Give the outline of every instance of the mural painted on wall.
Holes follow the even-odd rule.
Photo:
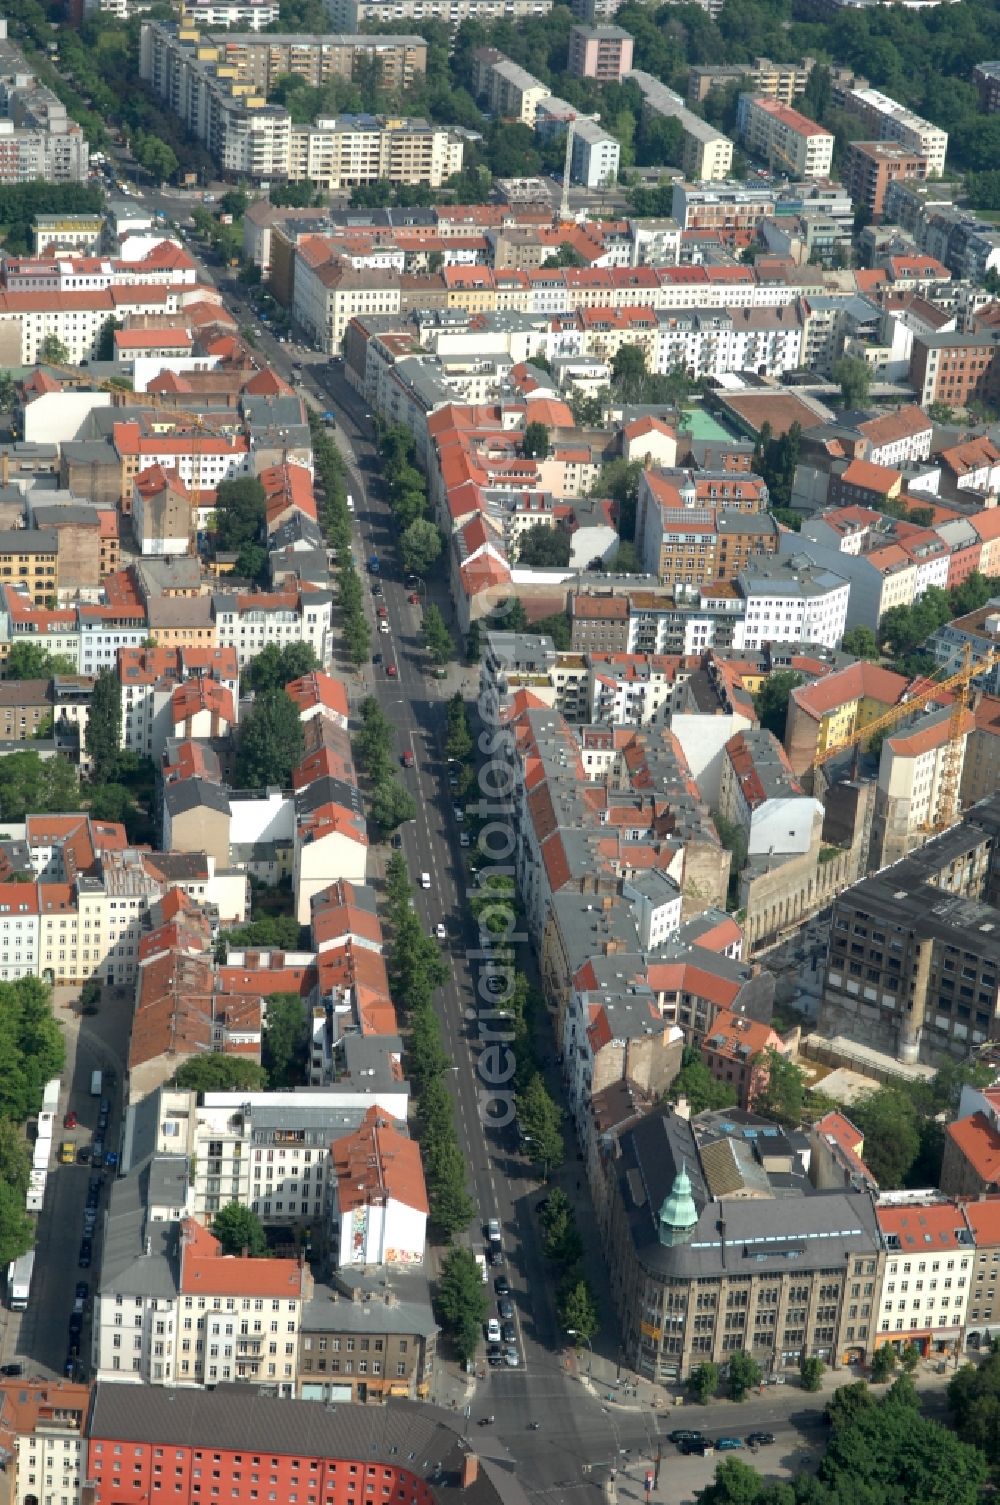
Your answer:
[[[352,1224],[352,1255],[354,1259],[364,1259],[367,1240],[368,1207],[361,1207],[354,1210]]]

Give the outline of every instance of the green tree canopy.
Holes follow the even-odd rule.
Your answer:
[[[534,568],[565,568],[569,562],[571,551],[571,536],[566,530],[538,522],[521,534],[518,546],[518,564]]]
[[[56,675],[75,675],[79,672],[77,663],[67,655],[52,654],[39,644],[31,641],[19,640],[12,644],[3,666],[3,678],[10,680],[46,679]]]
[[[400,543],[404,568],[409,572],[423,577],[442,554],[443,541],[440,530],[428,519],[417,517],[407,525],[400,539]]]
[[[718,1366],[714,1362],[704,1361],[691,1371],[688,1381],[688,1387],[696,1403],[705,1404],[718,1392],[720,1377]]]
[[[417,809],[415,801],[409,790],[394,776],[387,776],[376,785],[372,793],[371,808],[372,817],[384,833],[388,834],[402,824],[416,819]]]
[[[447,663],[454,653],[454,644],[439,608],[431,602],[424,611],[422,623],[422,635],[430,657],[435,664],[441,665]]]
[[[874,632],[869,628],[863,626],[850,629],[844,634],[841,645],[844,652],[854,655],[858,659],[873,661],[877,661],[879,657],[878,641]]]
[[[549,453],[549,429],[542,423],[533,421],[526,424],[522,449],[525,457],[537,459],[546,459]]]
[[[728,1365],[728,1383],[730,1396],[733,1401],[742,1401],[750,1390],[760,1385],[763,1375],[761,1367],[746,1350],[739,1349],[730,1354]]]
[[[250,1207],[235,1201],[221,1208],[217,1214],[212,1225],[212,1232],[219,1241],[225,1254],[238,1256],[247,1251],[251,1257],[261,1257],[267,1255],[267,1241],[263,1227],[258,1216]]]
[[[599,1326],[599,1317],[593,1295],[586,1281],[582,1279],[576,1279],[562,1292],[559,1301],[559,1317],[564,1330],[576,1339],[576,1347],[581,1347],[593,1337]]]
[[[304,734],[297,707],[284,690],[264,692],[255,702],[239,727],[236,773],[237,786],[243,789],[259,789],[274,785],[286,788],[290,786],[292,772],[302,759],[304,752]]]
[[[798,1126],[802,1118],[806,1080],[805,1072],[796,1063],[773,1048],[765,1051],[765,1060],[761,1063],[765,1080],[754,1101],[755,1110],[764,1116],[792,1126]]]
[[[884,1085],[856,1100],[851,1109],[851,1118],[864,1136],[866,1162],[881,1187],[886,1190],[901,1187],[918,1152],[920,1140],[918,1114],[911,1097],[902,1087]]]
[[[178,1068],[174,1078],[174,1085],[180,1088],[199,1092],[218,1091],[247,1091],[262,1090],[267,1084],[266,1075],[262,1067],[255,1062],[241,1057],[214,1052],[191,1057]]]
[[[762,728],[770,731],[780,740],[784,737],[788,703],[791,691],[803,683],[803,676],[795,671],[781,670],[768,676],[753,698],[755,712]]]
[[[308,1032],[308,1024],[302,998],[296,993],[280,992],[269,995],[265,1001],[266,1009],[263,1036],[263,1063],[271,1089],[297,1086],[304,1079]]]
[[[121,689],[117,674],[111,669],[103,669],[97,674],[91,698],[85,734],[85,746],[91,762],[91,778],[96,785],[112,782],[117,771],[121,750]]]
[[[321,667],[311,645],[303,640],[279,646],[270,642],[249,664],[245,672],[245,678],[248,687],[258,693],[284,689],[288,684]]]
[[[463,1248],[456,1248],[449,1251],[444,1259],[438,1284],[437,1303],[443,1326],[451,1339],[460,1362],[464,1362],[474,1357],[480,1341],[489,1306],[488,1291],[482,1280],[480,1270],[471,1251]]]
[[[218,546],[223,549],[237,551],[246,543],[257,542],[263,530],[266,507],[266,494],[262,483],[256,476],[222,480],[216,488],[215,521]]]
[[[42,758],[36,751],[14,752],[0,759],[0,815],[6,821],[22,821],[27,814],[74,811],[80,808],[79,784],[76,768],[64,757]]]
[[[866,362],[858,357],[846,356],[833,363],[833,380],[840,386],[843,408],[850,410],[862,409],[868,400],[871,382],[871,372]]]
[[[518,1106],[518,1122],[528,1142],[528,1154],[532,1164],[542,1167],[545,1177],[562,1163],[565,1152],[564,1140],[560,1128],[563,1113],[548,1092],[541,1075],[535,1075],[520,1098]]]
[[[693,1115],[709,1110],[735,1106],[738,1100],[735,1090],[730,1084],[717,1081],[711,1074],[699,1052],[692,1047],[684,1046],[681,1069],[668,1090],[668,1100],[673,1103],[685,1097]]]
[[[266,949],[274,948],[286,951],[293,951],[302,948],[303,930],[294,916],[259,914],[257,918],[242,925],[223,932],[219,938],[226,951],[251,947]]]

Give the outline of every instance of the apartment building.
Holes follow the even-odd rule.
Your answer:
[[[952,709],[948,707],[920,714],[913,723],[883,738],[881,750],[871,837],[871,861],[874,868],[892,864],[926,839],[927,834],[957,807],[958,793],[961,785],[967,739],[974,726],[973,713],[966,711],[957,727],[953,726]]]
[[[754,94],[769,96],[789,106],[803,92],[815,62],[807,56],[798,63],[775,63],[764,57],[758,57],[752,65],[715,65],[695,66],[690,71],[688,81],[688,101],[691,105],[702,103],[714,89],[723,89],[733,83],[748,81]]]
[[[421,1269],[404,1270],[395,1267],[378,1271],[374,1277],[353,1271],[336,1272],[330,1287],[316,1287],[313,1298],[304,1307],[300,1326],[299,1394],[302,1399],[335,1402],[347,1398],[359,1404],[399,1397],[415,1400],[428,1397],[436,1359],[437,1324],[434,1319],[426,1277]]]
[[[778,551],[778,527],[769,513],[743,513],[701,502],[692,484],[648,470],[640,479],[636,532],[644,569],[667,585],[706,585],[711,582],[734,580],[754,555]]]
[[[963,1088],[956,1119],[945,1127],[945,1144],[940,1179],[941,1189],[949,1195],[965,1199],[994,1198],[1000,1186],[1000,1095],[996,1087],[979,1088],[970,1085]]]
[[[612,25],[590,26],[575,24],[570,30],[567,68],[570,74],[577,77],[591,77],[602,83],[612,82],[619,83],[632,67],[634,40],[631,33],[620,27]]]
[[[239,666],[236,647],[229,645],[225,647],[130,647],[119,649],[115,669],[121,686],[121,746],[151,759],[159,766],[167,741],[178,733],[179,722],[175,713],[184,708],[173,697],[180,686],[190,684],[195,687],[204,679],[216,682],[226,693],[235,716],[239,701]]]
[[[255,32],[263,31],[279,19],[279,6],[272,0],[183,0],[181,19],[197,27],[248,28]]]
[[[632,70],[627,76],[637,84],[643,96],[643,110],[648,115],[678,119],[684,134],[681,167],[685,177],[699,181],[714,181],[728,178],[732,163],[733,142],[688,109],[680,96],[649,74],[641,70]]]
[[[856,732],[897,704],[907,687],[908,679],[876,664],[860,661],[852,665],[794,688],[789,698],[784,741],[794,773],[801,775],[812,767],[815,757],[829,750],[846,745]]]
[[[53,720],[55,704],[54,682],[50,679],[0,681],[0,742],[23,741],[39,736]]]
[[[239,593],[218,592],[212,598],[212,615],[215,625],[218,648],[235,648],[241,670],[269,644],[274,643],[279,647],[291,642],[305,642],[311,645],[321,665],[330,662],[332,621],[332,594],[327,589],[291,590],[273,592]]]
[[[809,849],[816,813],[823,814],[819,802],[807,796],[794,774],[785,751],[773,734],[763,729],[738,731],[725,745],[721,768],[720,799],[719,809],[724,818],[741,829],[746,839],[748,856],[804,852]]]
[[[225,1257],[214,1235],[191,1218],[153,1220],[134,1174],[115,1183],[108,1211],[104,1251],[93,1317],[93,1367],[95,1376],[136,1384],[209,1386],[230,1381],[272,1386],[280,1396],[294,1396],[297,1382],[298,1334],[301,1310],[312,1293],[312,1278],[306,1265],[288,1258]],[[163,1166],[163,1180],[176,1177],[181,1162],[173,1156]]]
[[[481,48],[473,54],[472,90],[476,97],[484,99],[489,110],[503,118],[534,127],[537,105],[551,93],[550,89],[532,74],[501,52],[491,48]]]
[[[877,1197],[876,1218],[885,1253],[879,1297],[878,1329],[872,1348],[877,1349],[890,1343],[899,1350],[912,1343],[922,1355],[959,1352],[970,1296],[974,1287],[975,1238],[959,1206],[943,1198],[919,1192],[887,1192]]]
[[[846,889],[835,899],[820,1014],[823,1032],[842,1032],[910,1062],[939,1060],[947,1053],[965,1053],[997,1035],[1000,1013],[1000,933],[990,868],[997,850],[1000,802],[995,795],[968,810],[963,820],[884,871]]]
[[[58,535],[54,529],[0,529],[0,582],[16,586],[31,597],[37,606],[47,605],[55,596],[58,588]]]
[[[1000,61],[986,61],[976,65],[972,72],[972,81],[979,93],[981,108],[988,113],[996,113],[1000,108]]]
[[[680,1383],[704,1360],[723,1364],[734,1349],[750,1351],[768,1376],[798,1368],[804,1356],[816,1356],[834,1368],[867,1354],[875,1321],[881,1243],[871,1198],[863,1193],[813,1189],[804,1168],[808,1156],[795,1135],[737,1109],[687,1120],[658,1108],[614,1135],[614,1153],[607,1159],[607,1217],[604,1246],[622,1333],[624,1360],[641,1376],[657,1382]],[[853,1303],[854,1286],[868,1294]]]
[[[873,222],[879,223],[883,217],[886,193],[891,183],[906,180],[925,181],[928,175],[928,158],[921,153],[914,151],[898,142],[889,141],[851,142],[846,149],[842,175],[845,186],[855,202],[865,206]]]
[[[831,648],[838,647],[846,627],[851,591],[850,580],[842,573],[817,565],[804,554],[779,552],[775,557],[760,557],[776,551],[764,550],[743,561],[735,579],[745,604],[744,619],[736,629],[735,646],[756,649],[770,642],[794,642],[816,644]]]
[[[826,179],[830,175],[834,136],[799,112],[769,96],[748,94],[741,94],[738,107],[737,131],[747,150],[768,163],[772,170],[780,168],[797,177]]]
[[[571,166],[571,175],[574,181],[588,188],[606,188],[617,181],[620,159],[620,142],[593,121],[581,118],[574,126]]]
[[[70,119],[65,105],[50,88],[40,83],[22,52],[9,37],[7,18],[0,19],[0,183],[15,183],[38,180],[53,182],[87,182],[89,170],[89,143],[76,122]]]
[[[85,1469],[86,1429],[91,1393],[89,1385],[36,1379],[5,1380],[0,1387],[0,1422],[7,1458],[11,1505],[28,1505],[33,1499],[40,1505],[77,1505]]]
[[[922,405],[939,402],[955,408],[964,408],[970,398],[983,397],[989,400],[996,390],[999,378],[997,366],[998,334],[989,330],[979,334],[964,333],[914,334],[910,364],[909,381]]]
[[[313,181],[331,192],[380,181],[439,188],[452,174],[461,171],[465,145],[456,134],[420,119],[404,119],[365,115],[346,115],[337,117],[320,117],[310,125],[291,125],[289,138],[287,176],[293,181]]]
[[[850,88],[843,92],[843,107],[847,112],[863,119],[878,140],[895,140],[912,152],[927,158],[927,177],[939,177],[944,169],[948,138],[947,132],[920,117],[880,91],[870,88]]]
[[[335,255],[330,245],[317,239],[301,243],[295,250],[295,266],[293,312],[295,319],[329,355],[341,354],[348,325],[354,317],[372,314],[399,315],[401,302],[400,275],[392,270],[355,269],[346,260]]]
[[[210,46],[216,48],[218,64],[235,70],[237,80],[269,96],[279,76],[292,75],[302,77],[311,87],[321,87],[336,79],[349,80],[373,73],[380,88],[396,91],[410,88],[426,71],[427,43],[418,35],[392,35],[294,34],[231,31],[215,36],[204,36],[201,45],[204,56]]]
[[[50,336],[59,340],[68,350],[70,364],[78,365],[96,358],[101,333],[109,319],[129,316],[161,318],[179,311],[180,303],[176,289],[162,285],[77,292],[25,292],[0,289],[0,357],[10,364],[31,366],[40,362],[43,342]]]
[[[340,30],[356,32],[363,26],[393,24],[397,22],[417,23],[423,20],[444,20],[453,31],[465,20],[485,22],[505,20],[516,23],[534,16],[546,16],[550,11],[554,0],[324,0],[331,26]]]

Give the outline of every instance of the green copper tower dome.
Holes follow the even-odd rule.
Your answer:
[[[698,1220],[698,1213],[692,1194],[692,1188],[686,1167],[682,1164],[674,1180],[670,1194],[664,1201],[659,1213],[659,1239],[663,1245],[670,1247],[687,1241]]]

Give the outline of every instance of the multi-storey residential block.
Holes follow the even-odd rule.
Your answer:
[[[957,1198],[972,1199],[995,1198],[1000,1186],[1000,1092],[996,1087],[980,1088],[968,1085],[963,1088],[956,1119],[945,1126],[945,1143],[939,1180],[942,1191]]]
[[[442,1425],[427,1406],[397,1407],[390,1441],[385,1408],[375,1405],[344,1406],[344,1391],[362,1398],[351,1377],[370,1374],[371,1349],[362,1366],[356,1349],[345,1358],[343,1349],[338,1360],[340,1385],[328,1405],[314,1404],[324,1396],[311,1390],[309,1400],[278,1399],[272,1392],[249,1397],[222,1385],[208,1393],[176,1387],[169,1396],[147,1387],[100,1382],[95,1388],[89,1430],[86,1478],[93,1481],[95,1505],[142,1505],[154,1492],[155,1468],[169,1458],[169,1467],[193,1494],[199,1468],[210,1466],[221,1496],[237,1505],[253,1505],[255,1459],[260,1459],[280,1500],[303,1491],[305,1480],[315,1484],[317,1497],[336,1505],[348,1505],[351,1481],[370,1481],[375,1497],[432,1505],[441,1475],[455,1479],[454,1496],[459,1505],[516,1505],[523,1490],[505,1471],[483,1466],[458,1426]],[[113,1464],[127,1459],[132,1468],[115,1470]],[[247,1431],[248,1408],[252,1408],[252,1427]]]
[[[770,551],[764,550],[743,561],[735,579],[745,603],[744,620],[737,629],[735,647],[758,648],[770,642],[791,642],[819,644],[832,649],[840,645],[848,617],[851,587],[846,575],[813,563],[807,555],[794,552],[773,557],[759,557]]]
[[[22,1377],[17,1383],[7,1380],[0,1385],[0,1425],[9,1453],[7,1468],[11,1484],[11,1505],[28,1505],[32,1499],[42,1505],[77,1505],[85,1472],[86,1452],[86,1427],[91,1395],[90,1386],[61,1381],[26,1380]]]
[[[899,701],[907,687],[908,679],[874,663],[859,662],[794,688],[789,698],[784,741],[794,773],[800,776],[808,771],[817,755],[846,744],[858,730],[879,717]]]
[[[948,139],[947,132],[925,120],[879,91],[871,88],[854,88],[843,91],[843,107],[848,113],[859,116],[870,126],[879,140],[895,140],[911,151],[927,158],[927,176],[932,177],[940,176],[944,168]]]
[[[182,17],[185,22],[196,27],[250,28],[255,33],[263,31],[279,19],[280,10],[273,0],[183,0]]]
[[[492,48],[483,48],[474,53],[472,87],[477,96],[484,97],[490,110],[502,117],[534,127],[537,105],[552,91],[536,77],[502,53]]]
[[[959,408],[965,407],[970,398],[982,397],[989,400],[998,388],[998,336],[994,333],[969,334],[954,332],[914,335],[909,380],[923,406],[935,402]]]
[[[54,720],[55,698],[53,681],[49,679],[6,681],[0,683],[0,742],[23,741],[40,736]]]
[[[604,188],[617,180],[620,157],[620,142],[593,121],[582,119],[575,122],[572,147],[571,174],[575,182],[591,188]]]
[[[920,715],[912,724],[885,736],[882,743],[872,828],[872,867],[884,867],[900,859],[941,823],[954,804],[961,784],[967,738],[975,723],[971,712],[965,712],[957,726],[953,722],[951,706]]]
[[[928,176],[928,160],[926,156],[898,142],[888,141],[851,142],[846,150],[842,175],[845,185],[854,201],[865,206],[873,221],[878,222],[883,216],[886,193],[891,182],[910,179],[923,182]]]
[[[775,63],[765,57],[758,57],[752,65],[704,65],[692,67],[688,80],[688,102],[693,105],[699,104],[715,89],[723,89],[728,85],[749,79],[753,93],[772,97],[789,106],[803,92],[815,62],[809,56],[796,63]]]
[[[535,16],[548,15],[554,0],[442,0],[390,0],[324,0],[332,27],[342,30],[357,31],[364,25],[402,22],[415,23],[425,19],[444,20],[453,30],[466,20],[482,21],[507,20],[515,22]]]
[[[11,183],[39,180],[54,182],[86,182],[89,170],[89,145],[78,124],[69,118],[65,105],[51,89],[40,83],[22,52],[8,37],[7,18],[0,18],[0,155],[0,182]]]
[[[270,1385],[282,1396],[294,1396],[297,1381],[298,1333],[301,1310],[313,1291],[309,1269],[297,1259],[226,1258],[217,1239],[193,1219],[153,1218],[151,1208],[143,1202],[137,1174],[115,1183],[108,1211],[105,1247],[93,1317],[93,1365],[96,1377],[150,1385],[210,1386],[227,1381]],[[178,1157],[168,1157],[163,1163],[164,1184],[183,1166]]]
[[[827,178],[830,174],[834,138],[830,133],[794,109],[768,96],[742,94],[740,98],[737,125],[741,139],[749,151],[771,164],[799,177],[812,178]]]
[[[304,1306],[300,1325],[299,1394],[304,1399],[332,1402],[343,1398],[345,1389],[358,1404],[398,1397],[427,1398],[435,1368],[437,1333],[426,1276],[418,1269],[382,1268],[374,1276],[353,1270],[337,1271],[329,1288],[317,1288],[312,1300]]]
[[[733,144],[731,140],[688,109],[680,96],[643,70],[633,70],[628,76],[637,84],[643,96],[643,109],[646,114],[678,119],[684,134],[681,166],[685,176],[699,181],[724,179],[728,177],[732,163]]]
[[[879,1297],[877,1333],[873,1348],[893,1343],[899,1350],[912,1342],[923,1355],[931,1353],[958,1353],[972,1289],[976,1253],[973,1235],[960,1207],[946,1199],[920,1192],[882,1192],[876,1203],[876,1218],[885,1253]]]
[[[235,648],[241,669],[270,643],[280,646],[293,641],[306,642],[312,647],[321,665],[329,662],[332,625],[332,597],[328,590],[292,591],[231,594],[221,592],[212,597],[212,610],[219,648]]]
[[[636,530],[645,569],[665,584],[698,586],[719,580],[734,580],[754,555],[777,552],[779,535],[776,523],[770,513],[746,513],[711,505],[707,498],[699,498],[694,484],[682,472],[666,473],[646,471],[641,478]]]
[[[203,38],[201,52],[206,55],[208,47],[218,48],[218,61],[228,68],[236,68],[236,78],[267,95],[271,93],[278,78],[286,74],[304,78],[312,87],[320,87],[336,79],[352,80],[367,70],[374,71],[380,87],[391,91],[409,88],[426,70],[427,43],[418,35],[328,35],[230,31],[216,36]]]
[[[588,26],[576,24],[570,30],[568,61],[568,71],[576,77],[592,77],[601,82],[619,82],[632,68],[634,40],[629,32],[618,26]]]
[[[975,65],[972,74],[972,81],[979,93],[981,107],[988,113],[996,113],[1000,108],[1000,61],[987,61]]]
[[[819,802],[807,796],[794,774],[785,751],[771,732],[761,729],[737,732],[726,744],[722,761],[719,810],[726,820],[740,827],[746,839],[748,856],[806,852],[810,845],[817,811],[823,814]]]
[[[996,861],[1000,804],[995,795],[970,809],[963,821],[876,876],[849,887],[835,899],[820,1016],[823,1031],[847,1033],[909,1062],[938,1060],[948,1053],[965,1054],[997,1034],[1000,1017],[1000,936],[991,867]]]

